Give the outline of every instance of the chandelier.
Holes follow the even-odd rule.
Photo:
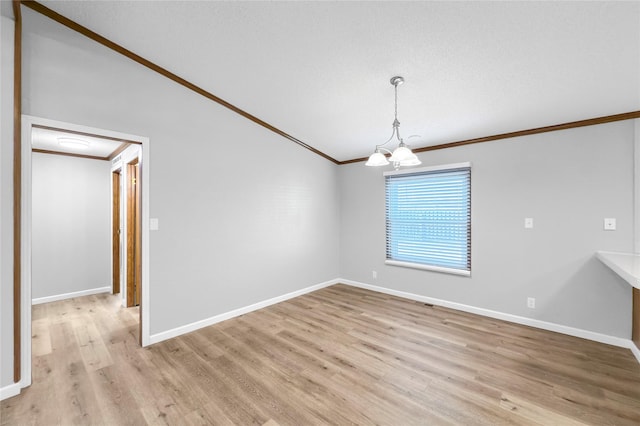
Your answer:
[[[404,142],[400,135],[399,130],[400,123],[397,118],[398,100],[398,86],[404,83],[404,78],[400,76],[395,76],[391,78],[390,83],[394,86],[395,94],[395,117],[392,125],[393,129],[392,134],[388,140],[380,145],[376,145],[374,153],[370,156],[365,164],[367,166],[383,166],[393,162],[395,170],[402,166],[411,166],[420,165],[421,161],[417,157]],[[393,152],[383,147],[395,138],[399,142],[397,147]],[[385,153],[390,154],[388,160]]]

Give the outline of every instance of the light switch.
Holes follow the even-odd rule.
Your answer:
[[[533,218],[525,218],[524,225],[525,228],[529,229],[533,228]]]
[[[604,221],[604,230],[616,230],[616,219],[614,218],[605,218]]]
[[[157,218],[150,218],[149,227],[150,231],[154,231],[159,229],[159,219]]]

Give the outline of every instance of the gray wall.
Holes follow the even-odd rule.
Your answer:
[[[347,279],[500,312],[536,319],[629,339],[631,330],[631,287],[593,257],[596,250],[632,252],[633,248],[633,120],[424,153],[419,155],[424,166],[472,161],[472,277],[465,277],[385,265],[385,210],[383,169],[366,167],[361,163],[344,166],[339,169],[341,193],[341,276]],[[604,217],[617,218],[617,231],[603,231]],[[526,297],[536,297],[537,308],[533,310],[526,308]],[[534,229],[524,229],[524,217],[534,218]],[[372,279],[372,270],[379,272],[377,280]]]
[[[159,218],[160,230],[150,233],[150,331],[154,334],[329,280],[338,276],[339,260],[337,166],[156,74],[28,10],[24,10],[24,113],[36,116],[149,137],[150,216]]]
[[[13,383],[13,237],[13,203],[12,198],[13,166],[13,40],[14,22],[3,15],[0,19],[1,42],[0,49],[0,180],[0,308],[0,388]]]
[[[34,299],[111,286],[111,205],[110,162],[105,161],[35,153],[32,156],[32,298]]]

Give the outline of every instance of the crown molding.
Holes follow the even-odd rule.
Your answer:
[[[605,116],[541,127],[499,134],[488,136],[453,142],[411,149],[415,153],[431,151],[487,142],[524,136],[588,126],[620,121],[640,118],[640,110]],[[362,157],[349,160],[341,161],[337,164],[341,165],[367,161],[368,157]]]
[[[32,151],[33,153],[37,153],[55,155],[80,158],[88,159],[105,161],[109,161],[109,157],[105,157],[95,156],[80,154],[58,151],[47,150],[43,149],[33,148]]]

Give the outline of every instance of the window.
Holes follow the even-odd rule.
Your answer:
[[[432,270],[470,276],[471,262],[471,163],[461,163],[441,166],[390,172],[385,173],[386,199],[386,264]]]

